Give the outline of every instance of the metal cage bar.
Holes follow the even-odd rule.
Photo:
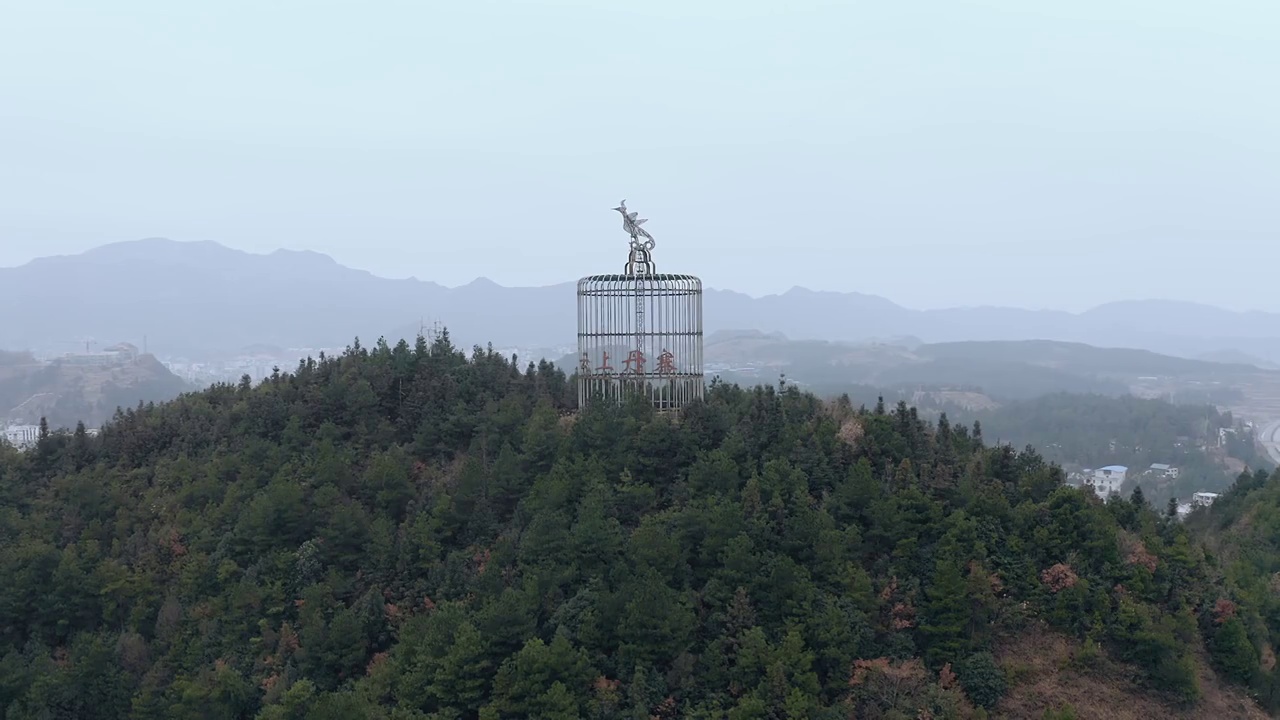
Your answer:
[[[634,271],[630,262],[627,274],[582,277],[577,286],[578,340],[579,362],[577,373],[579,407],[596,398],[616,402],[631,393],[641,393],[659,409],[678,409],[704,397],[702,302],[702,282],[695,276]]]

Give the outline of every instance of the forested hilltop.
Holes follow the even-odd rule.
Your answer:
[[[28,453],[0,448],[0,702],[8,718],[169,718],[293,720],[514,718],[862,718],[1099,717],[1086,703],[1115,698],[1104,716],[1252,717],[1279,703],[1273,648],[1280,618],[1257,590],[1257,573],[1225,572],[1183,525],[1129,499],[1105,504],[1062,484],[1062,472],[1033,452],[984,446],[979,428],[925,423],[907,406],[856,408],[789,389],[712,385],[706,400],[673,419],[640,404],[576,409],[568,379],[549,363],[522,368],[491,351],[458,352],[444,335],[433,344],[354,346],[340,357],[310,360],[253,388],[246,380],[121,413],[95,439],[79,430],[46,437]],[[1065,696],[1047,691],[1058,678],[1099,691]],[[1280,487],[1280,480],[1249,476],[1243,486]]]

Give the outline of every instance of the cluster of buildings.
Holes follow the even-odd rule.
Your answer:
[[[1120,465],[1110,465],[1095,469],[1085,469],[1077,473],[1072,473],[1069,478],[1073,483],[1092,490],[1099,498],[1104,500],[1113,494],[1119,494],[1130,473],[1128,467]],[[1183,518],[1195,509],[1211,506],[1219,497],[1219,493],[1207,492],[1197,492],[1192,495],[1190,502],[1180,503],[1177,507],[1178,518]],[[1160,481],[1176,480],[1180,476],[1180,468],[1167,464],[1157,463],[1151,465],[1142,476]]]
[[[220,382],[235,382],[245,375],[249,375],[256,382],[270,375],[274,368],[278,366],[283,370],[294,370],[294,363],[281,364],[277,359],[238,358],[232,360],[220,362],[205,362],[169,359],[161,360],[162,364],[173,374],[190,383],[199,386],[205,386]]]
[[[224,360],[192,360],[185,358],[160,357],[161,363],[173,374],[194,385],[203,386],[221,382],[237,382],[247,374],[255,383],[271,376],[277,367],[282,371],[291,372],[296,369],[299,362],[309,357],[318,358],[321,353],[331,356],[341,354],[345,348],[292,348],[283,351],[250,353]]]
[[[112,367],[126,365],[136,360],[140,353],[137,347],[127,342],[123,342],[108,347],[96,352],[87,351],[83,353],[69,353],[57,358],[55,362],[64,365],[87,367]]]
[[[6,444],[21,450],[26,450],[35,446],[39,440],[40,430],[39,425],[21,424],[11,424],[3,427],[0,431],[0,444]],[[97,437],[101,431],[97,428],[86,428],[86,434],[91,437]]]
[[[132,363],[145,353],[132,343],[122,342],[108,346],[100,350],[93,350],[93,341],[87,341],[83,352],[58,353],[45,351],[34,353],[40,365],[45,366],[49,365],[82,368],[108,368],[124,366]]]

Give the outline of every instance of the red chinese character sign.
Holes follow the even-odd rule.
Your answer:
[[[644,370],[645,356],[641,350],[631,350],[628,356],[624,363],[625,371],[630,374],[643,374]]]
[[[599,355],[600,361],[599,365],[593,365],[594,361],[588,351],[580,354],[578,370],[580,374],[585,375],[597,374],[602,375],[613,374],[616,369],[612,362],[612,353],[603,350]],[[646,367],[650,362],[643,350],[629,350],[627,356],[623,361],[621,374],[632,375],[646,375]],[[667,349],[663,349],[657,358],[656,366],[652,372],[661,376],[675,375],[678,371],[675,362],[675,355]]]
[[[596,372],[600,374],[610,374],[613,372],[613,368],[610,364],[610,354],[606,351],[602,353],[602,365],[596,368]]]
[[[674,361],[674,355],[668,350],[664,348],[658,358],[657,371],[659,375],[670,375],[676,372]]]

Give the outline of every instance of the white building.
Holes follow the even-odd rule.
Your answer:
[[[1086,486],[1091,487],[1097,496],[1104,499],[1113,493],[1119,493],[1127,474],[1127,466],[1112,465],[1093,470],[1091,474],[1087,470],[1084,482]]]
[[[1173,479],[1177,479],[1180,474],[1179,468],[1167,464],[1155,463],[1150,466],[1150,470],[1152,474],[1165,478]]]
[[[13,425],[5,428],[3,432],[4,440],[9,444],[21,449],[35,445],[39,437],[39,426],[35,425]]]
[[[136,360],[140,354],[139,349],[133,344],[126,342],[122,342],[104,349],[104,352],[116,354],[119,362],[132,362]]]
[[[1219,496],[1219,493],[1205,492],[1195,492],[1192,497],[1192,505],[1196,507],[1207,507],[1213,504]]]
[[[60,358],[59,362],[65,365],[99,367],[109,367],[123,364],[128,361],[122,353],[114,351],[101,351],[103,352],[70,353]]]

